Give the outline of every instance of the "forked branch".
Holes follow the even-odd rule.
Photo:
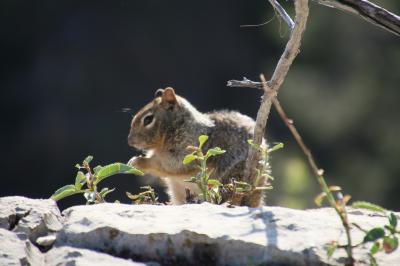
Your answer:
[[[264,89],[264,93],[261,105],[258,112],[255,125],[253,143],[259,145],[261,144],[265,131],[267,121],[271,108],[273,96],[277,95],[279,89],[292,63],[299,52],[302,37],[305,29],[309,11],[308,6],[308,0],[295,0],[295,10],[296,14],[294,23],[294,27],[292,31],[283,53],[279,60],[271,79],[267,83],[263,75],[261,75],[262,83]],[[255,173],[254,169],[257,167],[256,150],[250,149],[246,163],[245,181],[253,184]],[[282,12],[283,8],[276,1],[272,0],[275,9],[279,5],[278,13],[287,15],[286,12]],[[231,84],[228,81],[228,86]]]
[[[352,251],[352,244],[350,232],[350,227],[347,216],[345,204],[338,204],[326,183],[323,176],[323,170],[319,169],[313,157],[311,152],[304,143],[300,135],[294,126],[292,120],[288,119],[284,111],[277,98],[278,91],[294,59],[299,51],[302,35],[305,29],[308,13],[308,4],[307,0],[295,0],[295,6],[296,14],[295,25],[284,52],[281,57],[276,67],[271,80],[267,82],[263,74],[260,75],[261,82],[254,82],[246,78],[241,81],[235,80],[229,80],[227,86],[234,87],[246,87],[262,89],[264,93],[260,107],[257,116],[255,129],[253,143],[260,145],[265,132],[265,128],[272,104],[274,105],[282,119],[288,127],[299,145],[306,156],[322,190],[325,194],[330,204],[335,210],[340,218],[345,229],[348,242],[346,248],[349,261],[346,265],[354,265],[354,261]],[[254,150],[250,150],[246,163],[246,172],[247,182],[254,183],[255,170],[257,163],[257,158]],[[275,0],[269,0],[274,2],[279,5]],[[287,22],[288,26],[291,26],[290,22]]]

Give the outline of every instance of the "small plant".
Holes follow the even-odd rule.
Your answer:
[[[98,184],[105,179],[110,176],[117,174],[128,174],[143,175],[142,172],[135,168],[122,163],[115,163],[104,166],[99,165],[93,168],[93,169],[89,166],[94,156],[88,156],[82,163],[82,165],[78,164],[75,167],[79,170],[77,173],[74,184],[70,184],[60,188],[51,196],[51,199],[57,201],[75,194],[83,194],[86,200],[86,204],[92,204],[105,202],[105,197],[115,189],[104,188],[98,191]]]
[[[250,184],[246,182],[241,181],[237,181],[233,178],[231,179],[231,183],[224,185],[224,189],[230,192],[229,202],[234,205],[240,204],[244,196],[249,196],[253,193],[258,193],[261,191],[269,190],[273,188],[269,181],[274,179],[270,174],[269,167],[269,154],[274,151],[283,148],[283,143],[279,143],[275,145],[271,148],[264,146],[254,144],[253,140],[247,140],[248,144],[254,149],[261,154],[261,160],[258,161],[258,164],[255,169],[256,173],[256,177],[254,183]]]
[[[351,230],[348,218],[346,206],[351,197],[348,195],[343,196],[340,186],[328,186],[325,181],[322,170],[317,170],[317,179],[321,187],[322,191],[314,200],[317,206],[321,206],[324,199],[327,199],[328,203],[333,207],[340,219],[345,230],[346,234],[347,241],[347,245],[339,246],[337,241],[332,241],[327,247],[327,254],[328,258],[331,258],[338,247],[342,247],[345,248],[348,258],[346,265],[354,265],[353,251],[352,240],[350,230]]]
[[[210,149],[204,154],[202,148],[208,139],[208,136],[202,134],[199,138],[199,143],[198,147],[191,146],[187,148],[193,151],[190,154],[186,155],[183,161],[183,164],[187,165],[195,161],[199,162],[197,166],[199,170],[198,174],[190,179],[185,181],[197,184],[201,192],[199,196],[202,201],[206,201],[211,203],[220,204],[222,200],[220,191],[222,184],[216,179],[210,179],[211,172],[209,170],[207,166],[207,160],[211,157],[220,155],[226,152],[219,147],[215,147]]]
[[[283,148],[285,144],[281,143],[277,143],[272,147],[270,148],[259,145],[253,143],[253,140],[249,139],[248,142],[251,147],[256,150],[261,154],[261,160],[257,163],[260,165],[256,169],[257,176],[256,179],[254,186],[256,186],[255,190],[256,189],[266,190],[274,188],[271,186],[269,181],[275,179],[270,175],[269,166],[269,154],[273,152]],[[257,187],[261,184],[263,184],[263,187]]]
[[[207,166],[207,161],[210,157],[222,155],[225,151],[218,147],[210,148],[204,155],[202,149],[209,137],[205,135],[201,135],[199,138],[199,145],[196,147],[191,146],[187,148],[193,151],[190,154],[186,155],[183,161],[183,164],[188,165],[194,161],[198,161],[197,167],[199,170],[198,174],[185,181],[197,184],[201,192],[199,196],[201,201],[205,201],[216,204],[219,204],[225,201],[228,201],[232,203],[239,203],[241,198],[255,191],[271,189],[273,187],[269,185],[268,181],[274,179],[269,175],[268,154],[283,147],[282,142],[269,149],[256,145],[250,140],[248,142],[252,148],[257,149],[262,155],[262,159],[259,163],[259,168],[256,169],[257,173],[257,179],[254,185],[241,181],[237,181],[234,177],[229,184],[222,184],[218,179],[210,179],[211,172]],[[268,182],[261,182],[261,180],[265,180]],[[261,187],[260,184],[264,184]]]
[[[356,246],[360,245],[364,245],[368,244],[373,243],[369,250],[368,256],[370,261],[370,265],[373,266],[378,265],[376,258],[374,256],[379,252],[384,252],[387,254],[391,253],[397,249],[399,245],[400,229],[398,229],[398,218],[393,212],[389,212],[383,208],[374,204],[366,202],[354,202],[351,207],[366,209],[382,213],[387,217],[388,221],[386,225],[380,227],[376,227],[369,230],[365,230],[358,225],[353,223],[354,226],[365,233],[365,235],[362,242]]]
[[[356,247],[373,243],[369,250],[368,255],[369,261],[371,266],[377,266],[378,264],[375,255],[379,252],[383,251],[388,254],[391,253],[397,249],[399,245],[400,230],[397,228],[398,220],[395,214],[377,205],[363,201],[356,201],[350,207],[364,209],[384,214],[388,220],[388,224],[383,226],[373,228],[369,230],[365,230],[355,223],[352,223],[353,226],[365,233],[362,242],[355,245],[339,245],[337,241],[332,241],[327,247],[327,254],[328,258],[332,257],[337,248],[343,248],[347,250],[351,250]],[[336,186],[331,186],[329,189],[329,194],[324,192],[317,196],[315,199],[316,204],[320,206],[323,200],[329,196],[335,196],[335,201],[336,207],[339,211],[339,215],[342,215],[345,219],[348,228],[350,229],[350,227],[345,207],[350,199],[349,195],[342,196],[341,188]],[[350,251],[351,255],[352,251]]]
[[[126,192],[127,197],[132,200],[132,203],[137,205],[140,204],[151,204],[155,205],[159,204],[158,199],[158,198],[155,193],[153,188],[150,186],[145,186],[141,187],[141,189],[146,191],[141,192],[138,194],[134,195],[129,192]]]

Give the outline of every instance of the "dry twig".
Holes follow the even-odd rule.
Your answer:
[[[322,191],[325,192],[329,204],[333,207],[340,218],[343,226],[345,230],[348,243],[345,246],[349,261],[348,265],[353,265],[354,261],[352,249],[352,241],[350,233],[350,227],[347,215],[347,211],[344,204],[337,205],[335,200],[323,176],[324,170],[318,167],[314,158],[309,148],[305,144],[301,136],[294,125],[293,120],[288,118],[276,95],[272,95],[270,98],[272,103],[277,111],[280,117],[287,127],[288,127],[294,138],[305,155],[312,170],[317,179]],[[255,82],[243,77],[243,81],[235,80],[231,80],[228,82],[228,86],[233,87],[246,87],[260,89],[265,91],[268,87],[266,88],[268,82],[265,82],[262,74],[261,78],[262,82]]]
[[[323,170],[319,169],[311,152],[306,146],[294,125],[292,120],[287,117],[277,98],[278,91],[294,59],[298,53],[308,14],[307,0],[295,0],[296,16],[295,25],[291,36],[283,54],[280,59],[272,77],[270,81],[266,81],[263,74],[260,75],[261,82],[255,82],[243,77],[243,81],[233,80],[228,81],[227,86],[234,87],[246,87],[262,89],[264,93],[260,107],[257,116],[253,142],[259,145],[264,135],[265,129],[271,106],[273,104],[281,118],[287,126],[295,139],[307,158],[311,168],[315,175],[321,188],[325,193],[330,204],[335,210],[340,218],[345,229],[348,242],[346,246],[346,250],[349,260],[347,265],[354,265],[354,261],[352,251],[352,242],[350,232],[350,226],[348,221],[347,212],[344,204],[337,204],[334,197],[324,179],[323,174]],[[246,162],[246,173],[247,181],[251,183],[254,176],[254,172],[257,162],[254,150],[250,150],[248,158]],[[289,27],[291,26],[289,20],[285,19]]]
[[[289,129],[293,136],[296,141],[307,158],[309,164],[313,172],[316,177],[321,189],[326,195],[329,203],[335,210],[339,216],[345,230],[348,242],[345,246],[350,261],[349,265],[353,265],[354,260],[352,253],[352,242],[350,232],[350,227],[345,206],[338,206],[324,179],[323,175],[324,171],[318,167],[314,158],[309,148],[305,144],[301,136],[294,125],[293,120],[288,118],[276,95],[271,95],[271,101],[278,113],[280,117],[285,124]],[[243,81],[236,80],[232,80],[228,81],[228,87],[243,87],[254,88],[258,89],[265,90],[268,83],[263,80],[263,74],[262,77],[262,82],[255,82],[243,77]]]
[[[339,205],[337,204],[333,195],[324,179],[323,175],[324,171],[318,167],[314,158],[310,150],[303,141],[301,136],[298,132],[294,124],[293,120],[288,118],[285,112],[277,98],[273,98],[273,104],[279,115],[289,129],[293,136],[296,141],[307,158],[310,166],[322,190],[326,195],[329,204],[333,207],[340,218],[346,233],[347,241],[346,250],[349,261],[347,265],[353,265],[354,261],[352,249],[352,241],[350,233],[350,227],[346,208],[343,202]]]
[[[291,31],[293,30],[295,25],[293,21],[280,4],[275,0],[269,0],[270,3],[282,18],[288,25]]]
[[[267,83],[262,75],[261,77],[264,88],[264,95],[256,119],[256,125],[254,131],[254,138],[253,140],[254,144],[260,145],[264,134],[267,121],[272,103],[272,95],[276,95],[291,65],[299,51],[300,46],[303,33],[304,32],[308,16],[308,0],[295,0],[295,9],[296,15],[293,29],[290,36],[289,40],[272,76],[271,80]],[[256,156],[256,151],[250,148],[248,157],[246,162],[245,181],[249,183],[252,183],[255,172],[254,170],[257,164]],[[275,0],[274,2],[274,6],[280,6]],[[281,13],[278,9],[278,13],[281,14]]]
[[[400,37],[400,16],[390,12],[387,10],[377,5],[365,0],[313,0],[322,5],[338,9],[339,10],[356,15],[367,21],[388,31]]]

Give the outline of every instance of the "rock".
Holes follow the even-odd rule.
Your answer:
[[[46,247],[52,246],[56,239],[56,235],[54,234],[45,236],[41,237],[38,237],[36,240],[36,242],[39,246]]]
[[[147,264],[141,263],[137,263],[132,261],[114,257],[106,254],[89,250],[77,248],[69,247],[57,247],[52,249],[48,252],[44,254],[38,253],[34,250],[27,251],[30,253],[28,260],[31,265],[38,266],[68,266],[72,265],[77,266],[108,266],[112,265],[125,266],[144,266]],[[35,247],[27,245],[27,248],[30,249]]]
[[[0,265],[32,265],[36,266],[49,265],[94,265],[217,265],[343,265],[346,255],[343,249],[338,250],[329,261],[326,254],[326,244],[336,240],[342,245],[347,242],[339,219],[332,209],[328,208],[307,210],[295,210],[277,207],[250,208],[244,207],[229,208],[210,204],[170,206],[110,204],[101,204],[89,206],[78,206],[67,209],[63,218],[53,200],[34,200],[21,197],[6,197],[0,199]],[[370,229],[387,224],[387,218],[375,212],[349,209],[349,220],[366,229]],[[400,250],[388,254],[380,253],[376,256],[380,265],[400,265]],[[368,263],[367,253],[371,245],[354,248],[354,255],[359,265]],[[352,233],[353,244],[361,243],[364,234],[353,226]]]
[[[52,200],[38,200],[21,197],[4,197],[0,199],[0,227],[17,233],[22,238],[26,237],[34,243],[38,237],[45,236],[50,232],[56,232],[62,228],[61,215],[56,203]]]
[[[0,265],[14,266],[19,265],[28,265],[24,249],[25,249],[25,241],[19,239],[16,234],[0,227]]]
[[[72,265],[79,266],[108,266],[112,265],[125,266],[144,266],[147,264],[141,263],[136,263],[132,261],[118,258],[102,253],[83,249],[68,247],[64,247],[54,248],[46,253],[42,253],[29,241],[20,240],[15,233],[0,228],[0,265],[5,266],[56,266],[68,266]],[[158,264],[154,263],[146,265],[157,266]]]
[[[33,243],[37,244],[42,247],[47,247],[52,245],[56,238],[55,232],[63,228],[61,215],[58,208],[53,200],[35,200],[22,197],[5,197],[0,199],[0,265],[5,266],[23,265],[42,266],[65,266],[69,265],[84,266],[107,266],[111,265],[128,266],[148,265],[157,266],[157,263],[143,264],[124,259],[118,258],[102,253],[94,251],[64,246],[53,248],[48,253],[42,253]]]
[[[325,246],[335,239],[345,244],[345,236],[339,219],[332,209],[295,210],[277,207],[265,207],[258,209],[243,207],[229,208],[209,204],[172,206],[108,204],[101,204],[90,206],[78,206],[64,210],[65,220],[64,228],[59,232],[56,242],[58,246],[66,245],[100,251],[120,257],[129,258],[140,261],[147,260],[157,261],[163,265],[251,265],[267,264],[282,265],[343,265],[344,250],[337,251],[331,261],[327,259]],[[363,228],[368,229],[388,223],[386,218],[367,211],[357,210],[349,214],[350,221],[358,224]],[[378,255],[378,260],[383,265],[397,265],[400,261],[400,250],[390,254]],[[367,247],[355,248],[355,257],[362,262],[367,262]],[[358,229],[352,229],[353,243],[359,243],[364,235]]]

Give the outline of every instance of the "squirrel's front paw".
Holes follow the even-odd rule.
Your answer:
[[[128,162],[127,165],[137,168],[138,160],[140,157],[136,156],[132,157]]]
[[[134,167],[142,171],[147,171],[148,165],[148,159],[141,156],[134,156],[136,157],[132,157],[127,164],[130,166]]]

